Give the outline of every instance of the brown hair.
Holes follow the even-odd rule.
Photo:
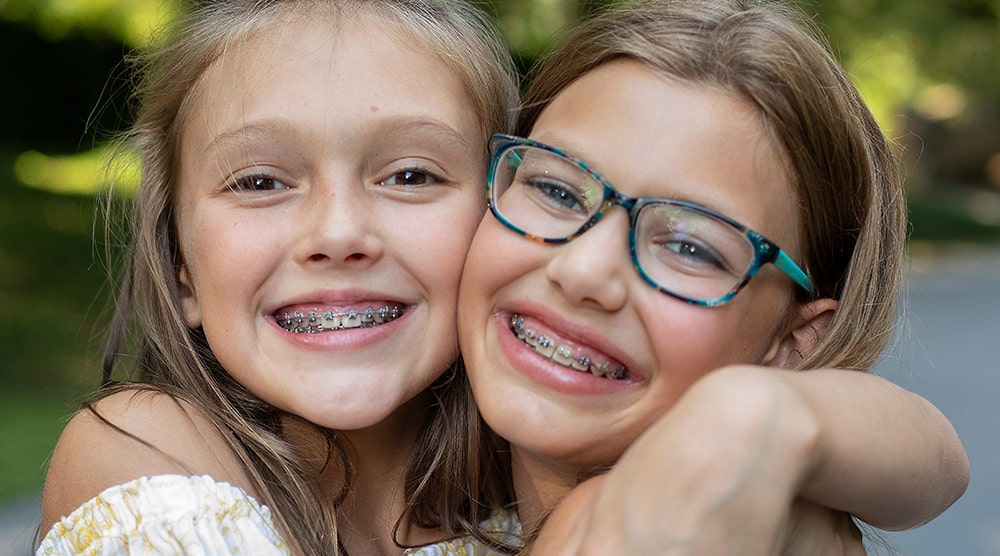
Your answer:
[[[217,361],[202,332],[186,328],[180,309],[178,270],[181,263],[174,212],[179,138],[190,113],[192,87],[210,64],[259,30],[307,15],[328,16],[334,33],[338,19],[367,16],[409,35],[434,52],[466,85],[468,97],[481,121],[483,157],[488,133],[511,127],[517,96],[512,62],[487,17],[459,0],[225,0],[205,3],[175,21],[159,43],[139,59],[138,114],[133,127],[122,143],[122,151],[137,153],[142,178],[130,221],[130,244],[105,356],[104,375],[108,385],[124,351],[135,351],[134,366],[126,372],[142,384],[124,386],[158,390],[191,404],[214,422],[242,462],[290,548],[296,553],[329,554],[339,550],[334,509],[349,485],[350,461],[333,431],[320,431],[326,438],[330,456],[339,456],[347,475],[344,488],[332,504],[319,480],[320,469],[282,435],[281,418],[291,418],[265,403],[230,377]],[[482,519],[486,508],[469,501],[461,473],[467,469],[468,439],[479,435],[468,427],[471,401],[455,363],[432,388],[436,401],[408,465],[405,493],[409,517],[420,526],[441,528],[446,533],[457,533]],[[106,388],[101,395],[123,388],[119,385]]]
[[[778,3],[747,0],[638,0],[622,4],[572,29],[560,47],[542,61],[528,87],[517,130],[526,136],[546,104],[574,80],[602,63],[621,57],[635,59],[668,76],[733,92],[756,106],[765,125],[781,148],[800,203],[805,267],[816,288],[816,296],[840,300],[829,330],[811,353],[805,354],[799,368],[826,366],[866,370],[873,365],[890,339],[896,318],[906,226],[905,201],[893,153],[877,122],[811,22],[789,7]]]

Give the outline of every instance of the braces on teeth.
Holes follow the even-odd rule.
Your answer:
[[[335,313],[331,311],[327,311],[321,314],[314,312],[304,314],[298,311],[287,313],[275,320],[281,327],[291,332],[309,334],[321,333],[326,331],[374,327],[397,319],[403,314],[403,310],[395,306],[385,306],[378,309],[370,308],[363,311],[352,310],[345,313]]]
[[[540,355],[563,366],[582,372],[589,372],[595,376],[607,378],[613,380],[621,380],[626,378],[628,374],[624,366],[618,365],[612,368],[610,362],[595,363],[587,356],[574,357],[572,348],[563,345],[555,346],[553,340],[545,336],[538,336],[533,329],[525,328],[523,317],[515,313],[511,319],[510,325],[511,329],[519,339]]]

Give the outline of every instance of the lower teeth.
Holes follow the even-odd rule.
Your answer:
[[[582,372],[589,372],[596,376],[600,376],[612,380],[622,380],[628,377],[628,371],[620,364],[612,368],[609,362],[593,363],[589,357],[581,356],[574,358],[572,348],[563,345],[555,346],[553,341],[545,336],[537,336],[534,330],[524,327],[524,320],[520,315],[514,314],[511,319],[510,328],[521,341],[541,356],[563,366]]]
[[[405,312],[401,308],[394,306],[385,306],[378,309],[370,308],[363,311],[352,310],[345,313],[336,313],[329,311],[322,313],[311,312],[306,314],[296,311],[292,313],[286,313],[281,317],[276,319],[277,323],[284,329],[294,333],[307,334],[313,334],[336,330],[373,327],[390,322],[399,318]]]

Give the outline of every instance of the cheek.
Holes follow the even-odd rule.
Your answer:
[[[267,232],[271,227],[259,219],[232,220],[197,214],[183,222],[187,227],[181,238],[181,251],[190,276],[192,289],[206,321],[211,321],[213,315],[232,311],[248,302],[274,265],[275,256],[286,251],[278,246],[281,242],[276,234]]]
[[[750,362],[743,339],[747,336],[741,332],[745,324],[742,318],[731,311],[700,307],[669,298],[657,292],[651,292],[663,299],[650,296],[638,305],[640,318],[650,343],[657,382],[661,391],[657,396],[659,403],[670,405],[694,382],[706,374],[722,366],[739,362]]]
[[[477,225],[481,221],[482,204],[476,196],[469,200],[443,204],[432,211],[424,210],[415,215],[413,226],[400,226],[400,241],[405,243],[404,251],[408,253],[413,269],[421,274],[424,286],[442,299],[449,299],[453,313],[467,254]],[[420,234],[412,231],[421,230]]]
[[[477,307],[486,302],[498,290],[532,267],[531,258],[525,248],[528,242],[501,225],[491,214],[487,213],[480,224],[469,249],[462,278],[462,290],[460,302],[464,305],[470,303]]]
[[[774,338],[779,317],[766,307],[757,306],[751,296],[747,295],[721,307],[705,308],[665,298],[661,300],[649,299],[639,305],[639,310],[644,327],[648,332],[659,373],[669,373],[674,390],[681,391],[702,376],[725,365],[736,364],[759,364]]]

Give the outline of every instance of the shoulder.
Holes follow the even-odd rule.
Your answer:
[[[150,478],[143,478],[109,488],[79,507],[49,530],[38,548],[38,555],[67,555],[71,554],[114,555],[130,553],[182,554],[288,554],[287,547],[275,527],[268,508],[259,504],[241,489],[205,476],[158,475]]]
[[[145,390],[127,390],[115,393],[101,399],[90,408],[79,411],[69,422],[59,438],[49,465],[43,497],[42,530],[46,530],[59,519],[108,488],[146,476],[169,474],[194,475],[208,475],[251,491],[246,476],[223,436],[206,415],[191,405],[163,393]]]

